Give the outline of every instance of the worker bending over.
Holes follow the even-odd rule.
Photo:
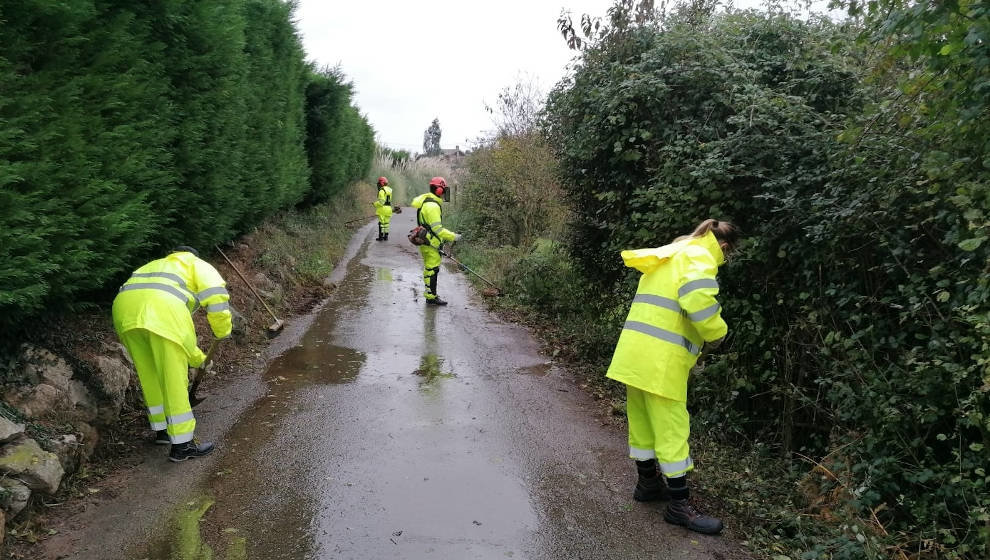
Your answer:
[[[193,439],[196,423],[190,404],[188,390],[188,368],[203,366],[207,355],[198,347],[192,313],[203,306],[215,338],[220,339],[230,336],[232,326],[229,296],[224,279],[213,266],[198,257],[198,253],[190,247],[180,246],[165,257],[151,262],[134,271],[114,300],[112,310],[114,328],[132,358],[139,379],[152,429],[156,431],[156,444],[171,444],[168,460],[176,462],[209,454],[215,448],[213,443],[198,443]]]

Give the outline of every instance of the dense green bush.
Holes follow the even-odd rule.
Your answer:
[[[822,459],[836,478],[827,482],[849,512],[871,529],[809,550],[810,558],[895,547],[941,557],[978,558],[990,543],[986,464],[990,464],[988,349],[990,331],[987,226],[988,199],[986,98],[985,11],[968,4],[969,13],[910,11],[914,5],[893,1],[886,7],[937,20],[942,27],[932,40],[973,47],[953,65],[942,59],[928,65],[924,49],[875,58],[876,49],[856,42],[861,28],[822,21],[801,22],[779,14],[739,13],[706,18],[694,13],[608,28],[585,49],[574,75],[551,94],[546,127],[578,215],[570,250],[592,292],[615,304],[637,281],[621,264],[620,249],[662,245],[708,216],[737,221],[748,235],[742,254],[719,275],[731,340],[691,387],[695,418],[724,435],[739,434]],[[895,17],[890,41],[920,36],[899,32],[916,28]],[[956,34],[952,22],[971,31]],[[960,76],[970,81],[960,92]]]
[[[328,78],[309,69],[291,20],[292,3],[275,0],[126,2],[106,0],[28,0],[0,5],[0,336],[6,342],[15,341],[15,326],[43,311],[52,311],[113,290],[122,276],[162,249],[180,243],[205,247],[244,231],[272,212],[301,202],[310,191],[310,167],[317,173],[314,183],[325,190],[325,161],[339,157],[348,164],[344,180],[361,176],[370,162],[372,129],[350,104],[350,89],[345,89],[331,110],[347,114],[348,126],[307,132],[307,123],[324,117],[325,106],[306,96],[307,88]],[[310,152],[308,161],[306,146],[324,146]]]

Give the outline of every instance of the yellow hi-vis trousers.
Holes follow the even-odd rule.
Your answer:
[[[431,300],[437,298],[437,284],[441,261],[441,257],[437,249],[431,245],[420,245],[419,250],[423,258],[424,264],[424,269],[423,276],[425,288],[425,298]]]
[[[188,388],[188,360],[184,349],[179,345],[145,329],[133,329],[118,334],[132,358],[137,372],[148,412],[148,418],[153,430],[167,430],[171,444],[185,443],[193,439],[196,423],[189,401]]]
[[[690,455],[688,442],[690,417],[686,407],[686,403],[665,398],[627,385],[627,411],[630,457],[639,461],[656,458],[661,472],[668,478],[681,476],[694,468]]]
[[[391,206],[383,206],[375,210],[379,221],[379,225],[381,233],[389,233],[391,216],[393,212]]]

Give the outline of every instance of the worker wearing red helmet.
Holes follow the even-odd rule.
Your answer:
[[[386,177],[379,177],[377,182],[378,188],[378,193],[377,200],[373,203],[376,209],[376,213],[379,221],[378,228],[379,230],[378,241],[387,241],[389,233],[389,225],[393,210],[392,205],[392,188],[388,186],[388,181]]]
[[[424,261],[424,277],[426,304],[431,305],[447,306],[447,302],[439,298],[437,294],[437,281],[440,268],[441,258],[439,251],[444,243],[459,240],[461,236],[443,227],[442,222],[442,203],[448,187],[443,177],[433,177],[429,183],[429,191],[415,198],[411,205],[417,209],[417,224],[427,229],[427,244],[418,246]]]

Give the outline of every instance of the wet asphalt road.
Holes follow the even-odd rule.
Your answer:
[[[527,331],[490,316],[461,273],[445,266],[439,278],[440,293],[451,305],[441,309],[424,305],[420,256],[404,237],[416,214],[409,212],[394,216],[392,240],[376,243],[373,228],[362,228],[354,247],[358,254],[338,274],[339,290],[311,322],[296,344],[271,362],[262,379],[246,380],[198,408],[202,435],[217,437],[219,450],[207,460],[178,465],[166,464],[159,454],[150,456],[115,498],[83,511],[48,548],[51,557],[175,560],[200,559],[422,559],[686,559],[746,557],[730,539],[697,535],[663,523],[660,504],[637,504],[631,498],[635,469],[627,457],[623,428],[599,421],[594,402],[571,383],[564,372],[549,362]]]

